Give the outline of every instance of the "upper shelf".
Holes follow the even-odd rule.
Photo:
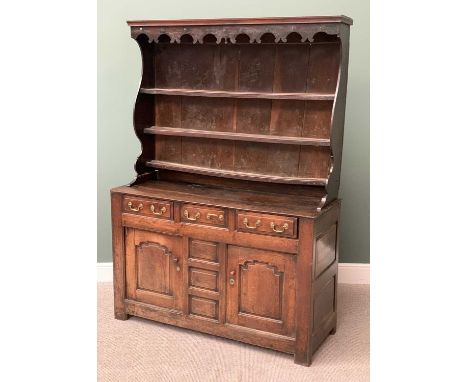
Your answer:
[[[171,95],[192,96],[212,97],[235,98],[246,98],[269,99],[283,99],[306,100],[318,100],[325,101],[334,100],[336,94],[332,93],[308,93],[260,92],[238,91],[201,90],[189,89],[159,88],[148,88],[142,87],[140,89],[140,93],[149,94]]]

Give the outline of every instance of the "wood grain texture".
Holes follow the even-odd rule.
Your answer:
[[[127,21],[128,26],[152,26],[191,25],[217,25],[256,24],[263,25],[261,24],[305,23],[309,24],[314,23],[344,23],[352,25],[352,19],[346,16],[309,16],[305,17],[279,17],[257,18],[232,18],[204,19],[156,20],[143,20]]]
[[[327,231],[316,238],[315,258],[314,277],[316,278],[320,276],[323,271],[335,261],[336,257],[337,231],[337,225],[331,225]]]
[[[322,207],[337,198],[339,189],[341,168],[343,140],[344,131],[345,115],[348,74],[349,52],[349,28],[344,28],[340,27],[340,60],[338,80],[336,95],[336,99],[334,103],[332,115],[331,138],[331,155],[333,158],[332,170],[328,177],[329,180],[326,187],[327,196],[322,204]]]
[[[229,280],[226,297],[227,307],[227,322],[233,325],[238,325],[292,337],[294,333],[295,307],[295,259],[289,255],[275,252],[270,252],[243,247],[229,246],[228,251],[227,276]]]
[[[134,113],[134,128],[142,149],[135,165],[137,176],[133,184],[112,189],[115,317],[123,320],[132,315],[291,353],[297,364],[310,365],[313,354],[328,335],[336,332],[337,274],[339,250],[339,202],[338,195],[346,93],[350,19],[345,17],[304,17],[293,18],[193,20],[128,22],[141,51],[143,70]]]
[[[203,317],[212,319],[217,320],[219,315],[219,311],[218,302],[213,300],[205,299],[200,297],[190,296],[190,314]]]
[[[182,274],[184,269],[184,260],[181,254],[181,237],[172,236],[132,229],[127,234],[126,240],[127,290],[128,295],[135,300],[161,307],[182,310],[183,306]]]
[[[276,237],[268,235],[255,235],[250,233],[231,231],[223,228],[192,224],[180,224],[169,221],[131,214],[122,214],[122,226],[139,228],[139,229],[166,233],[174,235],[188,236],[198,240],[206,240],[208,234],[211,241],[233,244],[240,242],[247,246],[255,248],[264,248],[270,250],[275,250],[292,254],[297,253],[298,244],[298,240],[281,237]]]
[[[250,328],[231,325],[220,325],[212,320],[201,320],[191,315],[185,316],[175,311],[157,308],[151,305],[141,303],[129,300],[128,299],[125,303],[127,313],[131,315],[142,317],[168,324],[190,329],[243,342],[250,344],[264,347],[292,354],[294,351],[294,339],[289,337],[266,332],[259,332]]]
[[[218,272],[210,271],[202,269],[199,269],[192,267],[189,270],[189,278],[190,286],[207,289],[215,291],[219,291],[218,284]]]
[[[148,134],[189,137],[206,138],[213,138],[227,140],[259,142],[283,144],[311,145],[316,146],[330,146],[330,140],[326,138],[309,138],[290,136],[259,134],[233,133],[227,132],[211,131],[199,129],[178,128],[170,127],[155,126],[153,127],[145,128],[144,132]],[[322,133],[318,132],[317,135]],[[326,135],[323,132],[322,135]],[[315,122],[313,125],[316,126]]]
[[[313,255],[312,251],[314,230],[314,222],[310,219],[301,219],[299,225],[299,252],[297,260],[296,283],[297,287],[296,296],[296,337],[294,357],[294,362],[298,364],[307,366],[311,364],[312,351],[310,342],[310,338],[312,331],[312,322],[311,318],[312,308],[312,271],[311,267]]]
[[[331,24],[317,25],[283,24],[271,29],[244,25],[233,35],[224,30],[232,44],[225,44],[217,31],[221,29],[213,25],[200,28],[195,37],[188,26],[185,34],[177,35],[180,28],[175,25],[166,31],[155,32],[156,27],[132,29],[142,51],[144,70],[140,94],[154,97],[153,113],[138,112],[144,118],[135,127],[143,147],[137,174],[148,177],[151,172],[150,168],[241,180],[276,183],[291,183],[323,187],[331,196],[323,195],[321,204],[316,208],[321,208],[335,198],[339,173],[335,166],[341,159],[340,142],[331,143],[337,138],[333,128],[342,114],[343,73],[350,26],[338,21],[331,32]],[[156,43],[147,35],[153,33],[160,33]],[[136,105],[141,109],[150,98],[145,98]],[[328,180],[333,173],[332,185]],[[308,33],[314,31],[312,40]],[[148,133],[148,138],[140,137]]]
[[[190,240],[190,255],[189,253],[190,258],[205,260],[212,262],[217,263],[219,262],[218,251],[218,244],[216,243],[209,242],[198,240]]]
[[[181,221],[185,223],[194,224],[198,224],[223,227],[226,227],[228,218],[227,217],[226,210],[203,205],[191,204],[183,204],[181,207]]]
[[[174,95],[179,96],[203,97],[226,98],[245,98],[268,99],[288,99],[324,101],[335,99],[334,93],[313,93],[281,92],[242,91],[203,90],[190,89],[184,88],[174,88],[170,89],[164,88],[146,88],[142,87],[139,92],[142,94]],[[247,71],[245,82],[250,80],[248,88],[261,88],[261,85],[258,84],[251,78],[255,76],[250,73],[251,77],[246,77],[250,74]]]
[[[237,229],[238,231],[282,237],[297,238],[297,218],[277,215],[257,214],[245,211],[237,211]]]
[[[250,183],[248,188],[236,189],[234,184],[227,179],[219,178],[223,181],[213,185],[196,183],[204,178],[198,176],[188,177],[185,172],[181,182],[174,182],[162,180],[148,182],[130,187],[124,186],[113,189],[128,196],[141,197],[141,196],[160,199],[170,196],[175,201],[203,204],[226,208],[230,206],[240,209],[254,212],[301,216],[306,217],[314,217],[318,215],[317,207],[320,203],[323,193],[313,193],[312,187],[296,186],[292,190],[289,184],[283,185],[259,183],[260,189],[253,186],[258,182],[246,182]],[[180,213],[174,213],[174,218],[180,217]],[[213,177],[208,182],[213,183]],[[174,212],[177,207],[174,203]],[[171,174],[171,179],[176,175]]]
[[[124,229],[122,225],[122,216],[121,212],[122,194],[112,192],[111,195],[112,242],[113,258],[113,270],[114,292],[114,310],[115,318],[122,320],[126,320],[128,316],[125,311],[124,301],[126,297],[125,284],[125,275],[126,269],[125,252]]]
[[[140,214],[162,219],[173,219],[173,203],[169,201],[165,200],[155,199],[141,198],[129,197],[125,196],[122,201],[122,210],[128,213]]]
[[[228,224],[227,229],[152,218],[148,216],[124,212],[121,201],[119,205],[122,212],[122,226],[127,228],[126,252],[128,296],[129,300],[124,300],[125,314],[134,314],[198,330],[211,332],[231,338],[232,333],[244,333],[237,327],[261,333],[247,341],[241,335],[233,337],[248,342],[254,338],[257,345],[283,349],[284,338],[293,338],[295,359],[297,363],[306,365],[310,364],[312,354],[329,333],[334,332],[336,325],[336,261],[314,281],[314,240],[318,241],[337,226],[339,203],[333,203],[320,214],[316,220],[302,218],[298,226],[299,230],[297,254],[278,251],[285,248],[286,243],[296,241],[282,237],[265,237],[269,240],[262,240],[262,235],[232,232],[237,227]],[[180,275],[168,280],[168,268],[177,263],[165,262],[168,249],[172,252],[188,254],[181,256]],[[206,322],[227,323],[225,329],[207,328]],[[138,252],[139,247],[148,247],[142,251]],[[272,333],[281,337],[269,337]],[[172,201],[176,206],[181,202]],[[183,317],[193,317],[189,321]],[[138,266],[142,267],[139,275]]]
[[[283,183],[290,183],[308,185],[326,185],[328,179],[317,177],[303,177],[283,176],[269,175],[258,173],[254,173],[230,170],[225,170],[214,168],[210,168],[202,166],[196,166],[185,164],[174,163],[166,161],[157,160],[147,161],[147,166],[161,169],[167,169],[198,174],[207,175],[226,177],[230,177],[236,179],[244,179],[256,181]],[[308,153],[311,157],[319,156],[321,160],[321,168],[315,169],[302,168],[302,172],[312,172],[322,174],[328,170],[330,160],[328,156],[323,155],[323,151],[312,151]],[[255,152],[255,156],[250,155],[249,160],[244,160],[247,162],[261,160],[265,156]]]

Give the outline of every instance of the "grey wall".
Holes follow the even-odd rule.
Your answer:
[[[98,262],[108,262],[112,260],[111,247],[111,229],[109,188],[129,183],[134,177],[133,164],[139,152],[139,143],[133,132],[132,120],[133,108],[139,85],[141,68],[140,53],[136,43],[131,37],[125,20],[148,19],[210,18],[331,15],[346,15],[354,19],[354,24],[351,28],[349,78],[340,196],[343,200],[340,262],[369,263],[369,42],[369,0],[308,0],[294,1],[274,0],[252,1],[240,0],[228,2],[204,0],[177,2],[146,0],[123,1],[119,0],[98,0],[98,188],[97,192],[98,202]]]

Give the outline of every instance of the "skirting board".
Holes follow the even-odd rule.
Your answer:
[[[338,269],[338,282],[344,284],[370,284],[370,264],[352,263],[340,263]],[[105,263],[97,263],[97,282],[112,282],[113,276],[112,262]]]

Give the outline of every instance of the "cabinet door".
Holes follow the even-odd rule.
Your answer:
[[[183,268],[181,252],[181,237],[131,229],[127,229],[126,236],[126,264],[127,294],[128,298],[160,307],[182,310],[182,293],[183,281],[182,272]]]
[[[243,326],[255,329],[294,337],[295,315],[294,311],[295,297],[295,255],[281,253],[234,246],[228,246],[227,287],[227,323]]]

